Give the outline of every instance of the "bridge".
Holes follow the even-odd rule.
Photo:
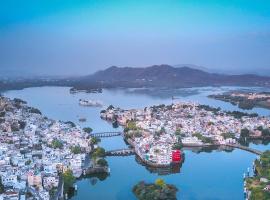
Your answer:
[[[127,156],[132,155],[136,152],[132,149],[118,149],[116,150],[106,151],[106,156]]]
[[[262,152],[258,150],[254,149],[244,146],[237,144],[226,144],[226,146],[227,146],[240,149],[253,153],[258,155],[262,155],[263,152]]]
[[[99,132],[95,133],[91,133],[90,135],[94,137],[100,138],[107,137],[111,137],[118,136],[122,135],[122,132]]]

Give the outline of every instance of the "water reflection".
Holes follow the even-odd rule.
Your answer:
[[[142,161],[138,156],[135,156],[135,159],[137,163],[145,167],[145,170],[146,168],[148,172],[156,174],[160,176],[163,175],[175,174],[180,173],[180,170],[184,162],[184,160],[183,159],[181,163],[173,164],[171,166],[167,167],[160,168],[154,167],[150,167],[152,166],[147,165],[144,163]]]
[[[172,169],[167,170],[167,173],[154,169],[149,168],[137,162],[135,156],[119,157],[110,157],[106,158],[109,164],[111,171],[110,175],[104,178],[92,177],[81,178],[76,184],[78,185],[78,190],[72,200],[86,200],[90,199],[105,200],[136,200],[131,191],[132,187],[140,181],[153,182],[163,173],[162,177],[167,183],[174,184],[177,188],[181,188],[181,193],[176,194],[178,199],[217,199],[222,200],[243,198],[243,182],[242,175],[255,159],[256,155],[237,149],[199,149],[184,150],[186,154],[184,164]],[[30,88],[18,91],[8,91],[3,94],[11,98],[20,98],[27,101],[30,106],[38,108],[49,118],[69,121],[78,122],[78,118],[82,116],[88,118],[85,123],[78,123],[84,127],[89,127],[93,128],[94,132],[113,131],[112,124],[100,119],[100,108],[90,108],[80,107],[78,103],[79,99],[95,99],[103,101],[107,105],[113,105],[124,109],[137,108],[142,108],[149,106],[163,104],[170,104],[172,101],[171,96],[179,96],[184,101],[193,101],[215,107],[220,107],[225,110],[242,110],[228,103],[207,98],[208,95],[236,89],[235,87],[207,88],[200,88],[184,89],[177,94],[168,90],[164,90],[157,95],[147,91],[143,93],[129,93],[125,90],[106,90],[102,93],[94,94],[88,94],[80,93],[72,95],[69,92],[69,88],[51,87],[43,87],[41,88]],[[122,137],[117,137],[102,139],[101,146],[108,150],[113,150],[127,147]],[[263,151],[269,148],[269,142],[264,142],[258,140],[249,142],[249,144],[252,148]],[[269,115],[269,110],[256,108],[249,112],[256,112],[261,115]],[[123,129],[118,126],[117,130]]]
[[[199,94],[199,89],[188,88],[178,89],[157,88],[141,88],[139,89],[126,89],[124,90],[125,94],[130,95],[147,95],[154,98],[167,99],[172,97],[173,96],[178,96],[185,97]]]
[[[207,146],[203,147],[184,147],[183,150],[188,151],[190,151],[197,154],[204,153],[221,152],[231,152],[235,149],[234,148],[226,146]]]

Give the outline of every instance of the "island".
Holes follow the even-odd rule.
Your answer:
[[[255,108],[253,107],[258,107],[263,108],[270,109],[270,92],[252,92],[234,91],[230,91],[232,92],[227,92],[222,94],[218,94],[210,95],[208,97],[227,102],[229,102],[234,105],[237,105],[239,108],[249,110]]]
[[[99,139],[90,136],[91,128],[82,128],[71,122],[65,122],[50,119],[42,115],[41,111],[35,108],[27,106],[25,101],[18,99],[11,99],[1,96],[0,99],[0,197],[4,199],[24,199],[29,198],[47,200],[69,195],[71,187],[77,189],[74,184],[77,179],[92,174],[109,172],[107,161],[104,159],[105,155],[105,150],[97,146]]]
[[[236,111],[232,112],[226,111],[216,108],[191,102],[178,102],[170,105],[162,105],[147,107],[140,109],[133,109],[125,110],[120,108],[116,108],[111,105],[106,110],[102,110],[100,114],[102,119],[121,125],[124,129],[123,135],[125,139],[133,148],[137,156],[147,165],[159,167],[166,167],[173,164],[177,164],[182,162],[184,158],[182,147],[200,147],[223,146],[243,149],[258,154],[262,153],[242,145],[248,138],[262,138],[270,136],[270,119],[266,117],[261,117],[256,114],[250,114]]]
[[[145,181],[140,182],[133,187],[133,192],[138,200],[148,200],[152,199],[159,200],[176,200],[176,194],[178,190],[174,185],[167,184],[161,179],[157,179],[154,184],[148,184],[144,182]]]

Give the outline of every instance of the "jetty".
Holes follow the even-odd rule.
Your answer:
[[[239,149],[253,153],[257,155],[260,155],[264,152],[248,147],[238,144],[232,144],[228,143],[226,144],[221,145],[217,144],[200,144],[188,145],[184,144],[183,147],[191,148],[200,147],[217,147],[221,146],[235,148]]]
[[[240,149],[253,153],[257,155],[262,155],[263,152],[255,149],[253,149],[249,147],[244,146],[239,144],[226,144],[225,146],[236,148]]]

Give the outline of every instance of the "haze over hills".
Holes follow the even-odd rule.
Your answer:
[[[6,81],[0,81],[0,87],[2,90],[15,89],[22,89],[27,87],[46,86],[66,86],[81,90],[89,90],[103,88],[109,88],[122,87],[126,88],[131,87],[163,87],[172,88],[191,87],[214,86],[255,86],[270,87],[270,76],[261,76],[252,74],[234,75],[215,73],[210,73],[200,69],[193,68],[189,66],[175,67],[163,64],[164,65],[156,65],[144,68],[124,67],[119,67],[113,66],[90,75],[75,77],[64,78],[62,77],[46,77],[28,78],[14,79]]]
[[[264,76],[260,76],[251,74],[237,75],[229,75],[213,73],[206,72],[202,70],[189,67],[175,67],[168,65],[155,65],[153,66],[143,68],[121,67],[112,66],[104,70],[99,71],[91,75],[79,78],[79,81],[81,84],[86,85],[92,83],[98,83],[102,87],[171,87],[175,88],[180,87],[188,87],[211,86],[229,86],[270,86],[270,77]]]
[[[254,69],[250,68],[246,69],[240,68],[226,68],[228,69],[220,68],[213,68],[202,66],[191,64],[179,64],[177,65],[173,65],[173,67],[188,67],[201,70],[206,72],[213,73],[223,74],[234,75],[247,74],[251,74],[263,76],[267,75],[270,76],[270,65],[269,68],[258,67],[254,67]]]

